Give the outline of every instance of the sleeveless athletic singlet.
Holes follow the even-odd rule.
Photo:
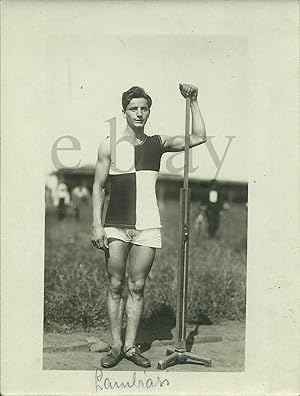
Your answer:
[[[115,152],[112,156],[112,160],[108,178],[109,184],[110,196],[104,225],[107,227],[111,226],[118,227],[134,228],[138,230],[161,227],[160,217],[157,203],[156,190],[156,182],[160,166],[161,157],[163,153],[161,139],[159,135],[149,136],[145,135],[144,141],[137,145],[133,145],[127,141],[120,139],[116,145]]]

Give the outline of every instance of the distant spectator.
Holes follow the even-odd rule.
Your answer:
[[[223,205],[220,193],[218,189],[217,181],[213,180],[210,187],[208,194],[208,201],[206,207],[206,214],[208,222],[208,233],[210,238],[216,237],[215,236],[220,224],[220,214],[223,208]]]
[[[70,203],[70,194],[69,194],[67,186],[63,183],[62,183],[58,185],[57,190],[57,198],[56,196],[57,204],[57,210],[58,218],[59,220],[63,220],[66,214],[66,205],[69,205]]]
[[[46,208],[52,205],[52,201],[51,190],[46,184],[45,189],[45,202]]]
[[[89,203],[90,201],[90,194],[86,186],[82,185],[74,187],[71,193],[72,206],[74,210],[75,214],[75,217],[78,221],[80,218],[80,212],[82,203]]]
[[[228,202],[224,202],[223,205],[223,210],[227,211],[228,210],[230,209],[230,204]]]
[[[196,216],[194,226],[196,233],[198,237],[203,236],[203,234],[205,230],[206,221],[205,216],[206,206],[201,203],[200,203]]]

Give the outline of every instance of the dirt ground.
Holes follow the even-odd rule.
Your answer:
[[[187,328],[187,349],[203,358],[212,360],[212,367],[205,367],[199,364],[191,363],[180,364],[170,367],[165,371],[202,371],[229,372],[244,371],[245,331],[245,322],[226,322],[218,325],[198,326],[189,325]],[[98,340],[102,340],[104,344],[109,343],[109,332],[104,330],[94,329],[87,332],[75,332],[70,334],[62,333],[45,333],[44,339],[43,370],[94,370],[100,366],[100,358],[105,355],[105,352],[90,352],[90,346]],[[175,327],[169,330],[169,337],[156,337],[154,333],[152,338],[146,342],[141,342],[143,354],[150,359],[152,366],[148,371],[157,371],[157,364],[159,360],[164,359],[167,349],[172,349],[174,346]],[[138,371],[143,369],[135,365],[131,362],[123,359],[118,365],[110,370],[119,371]]]

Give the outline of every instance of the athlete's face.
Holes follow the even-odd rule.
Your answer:
[[[139,128],[143,128],[145,125],[150,114],[150,109],[149,109],[147,100],[144,98],[133,98],[129,103],[124,113],[125,114],[128,125],[133,129]]]

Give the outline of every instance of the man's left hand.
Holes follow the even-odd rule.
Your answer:
[[[184,98],[190,97],[192,101],[197,99],[198,92],[198,88],[192,85],[188,84],[181,84],[180,82],[179,87],[180,91]]]

